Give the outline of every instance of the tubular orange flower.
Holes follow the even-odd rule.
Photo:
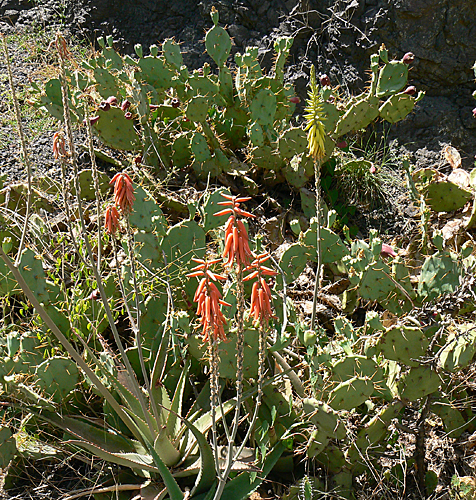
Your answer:
[[[110,182],[111,185],[114,185],[114,200],[117,207],[125,214],[131,211],[135,200],[133,184],[131,179],[128,174],[124,173],[117,173]]]
[[[65,144],[65,142],[63,134],[59,131],[57,131],[53,136],[53,154],[55,159],[66,158],[68,155]]]
[[[250,264],[250,259],[253,255],[249,247],[249,238],[245,227],[243,221],[237,218],[237,215],[244,217],[253,218],[254,215],[245,211],[239,207],[240,203],[251,200],[251,197],[242,197],[226,195],[222,193],[222,195],[227,201],[217,203],[223,206],[229,207],[213,215],[217,216],[231,214],[225,225],[225,248],[222,257],[228,259],[224,266],[231,267],[235,261],[239,269]]]
[[[105,215],[105,229],[108,234],[113,235],[118,231],[119,227],[119,219],[120,217],[117,209],[115,205],[110,205],[106,208]]]
[[[197,277],[202,276],[195,293],[194,300],[197,304],[197,313],[200,317],[200,323],[203,328],[202,333],[203,341],[206,342],[210,339],[210,333],[215,340],[227,340],[224,330],[224,326],[226,323],[226,319],[221,310],[219,305],[230,306],[232,305],[222,300],[222,295],[213,281],[222,280],[226,280],[225,277],[210,271],[209,266],[222,261],[219,259],[213,260],[208,262],[201,259],[191,259],[200,264],[193,268],[191,273],[187,274],[188,277]]]
[[[249,314],[255,321],[259,321],[263,326],[267,324],[271,318],[276,318],[273,314],[271,306],[272,302],[272,296],[270,287],[263,276],[276,276],[278,273],[271,269],[262,265],[263,262],[267,261],[270,257],[266,252],[257,256],[253,262],[244,270],[252,272],[242,280],[246,281],[257,278],[257,279],[253,284],[251,298],[251,304]]]

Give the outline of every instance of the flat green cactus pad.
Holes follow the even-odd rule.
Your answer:
[[[411,401],[414,401],[434,392],[438,389],[441,383],[440,378],[436,372],[428,366],[417,366],[411,368],[406,374],[401,377],[398,386],[399,393],[401,398]]]
[[[281,257],[279,265],[285,276],[287,285],[291,284],[297,279],[304,269],[309,259],[310,260],[307,248],[299,243],[295,243],[287,248]],[[282,279],[281,275],[277,275],[276,282],[277,286],[282,287]]]
[[[276,96],[270,89],[261,89],[255,96],[250,105],[250,111],[252,120],[258,122],[261,126],[271,127],[273,123],[276,110]]]
[[[54,402],[61,403],[74,389],[79,381],[79,371],[76,365],[71,359],[62,357],[54,357],[45,361],[38,366],[35,373],[37,378],[36,383]]]
[[[473,193],[470,191],[462,188],[450,181],[441,181],[432,183],[428,186],[425,197],[425,200],[430,207],[437,212],[450,212],[462,208],[469,201],[473,198]]]
[[[17,451],[16,441],[12,434],[11,430],[7,427],[2,426],[0,429],[0,469],[6,469],[10,462],[14,457],[16,455]]]
[[[172,78],[174,75],[174,71],[165,66],[165,62],[163,58],[159,57],[147,56],[147,57],[139,59],[138,65],[142,71],[140,74],[136,73],[135,77],[140,77],[155,88],[158,89],[169,89],[172,85]]]
[[[300,189],[306,185],[309,180],[311,176],[308,176],[306,168],[307,157],[303,157],[303,155],[299,155],[293,157],[287,166],[283,167],[283,172],[286,179],[292,187],[296,189]]]
[[[458,326],[458,333],[451,334],[447,339],[447,344],[440,355],[440,359],[441,367],[445,370],[453,372],[466,367],[472,360],[476,352],[476,331],[474,323],[469,323]]]
[[[400,61],[391,61],[382,67],[379,73],[376,89],[376,96],[380,98],[385,96],[394,94],[402,90],[406,84],[408,79],[408,65]]]
[[[201,133],[197,132],[192,135],[190,144],[191,150],[193,154],[196,161],[200,163],[204,162],[211,159],[211,154],[205,137]]]
[[[372,381],[366,378],[356,376],[346,381],[341,383],[329,393],[329,404],[336,410],[351,410],[363,403],[369,398],[374,391],[374,386]]]
[[[111,107],[108,111],[98,110],[99,120],[93,125],[93,129],[97,132],[104,144],[112,148],[127,151],[139,151],[141,140],[134,128],[134,122],[125,118],[124,114],[120,108],[115,107]]]
[[[446,254],[442,252],[438,252],[426,258],[421,270],[418,287],[418,295],[427,300],[431,300],[444,293],[453,293],[460,284],[461,268],[456,259],[450,254]]]
[[[194,122],[202,122],[206,120],[208,109],[208,101],[206,97],[200,96],[194,96],[188,103],[186,110],[186,115],[188,119]]]
[[[283,158],[292,159],[295,155],[299,155],[306,151],[308,142],[306,132],[299,127],[293,127],[288,129],[279,137],[278,142],[278,146],[280,153]]]
[[[385,358],[399,362],[412,367],[419,367],[418,358],[426,354],[426,351],[429,345],[429,341],[420,328],[401,326],[397,326],[387,330],[381,337],[376,347]]]
[[[162,48],[163,54],[167,63],[172,66],[176,69],[179,70],[183,64],[183,58],[180,50],[180,46],[174,40],[169,38],[163,41]]]
[[[207,52],[217,65],[220,67],[224,65],[231,51],[231,39],[227,32],[221,26],[215,26],[207,32],[205,39],[205,45]]]
[[[159,236],[164,236],[166,232],[167,226],[163,213],[159,205],[155,201],[150,193],[140,186],[135,186],[135,195],[136,199],[134,203],[133,210],[129,216],[129,221],[132,226],[141,230],[152,231],[152,230],[156,231]]]
[[[374,119],[378,117],[379,111],[378,106],[379,100],[374,97],[368,97],[353,104],[337,122],[333,137],[338,138],[352,131],[356,131],[367,127]]]
[[[97,197],[93,179],[93,174],[91,169],[87,169],[81,171],[78,176],[78,180],[80,188],[81,198],[84,200],[91,201],[96,200],[96,196]],[[108,175],[103,172],[98,172],[98,181],[100,194],[103,196],[107,194],[110,190],[109,179]],[[70,183],[70,190],[72,195],[76,195],[75,184],[72,180]]]
[[[321,401],[319,401],[313,398],[307,398],[303,400],[303,409],[305,418],[308,419],[320,429],[335,439],[344,439],[346,435],[345,427],[338,415],[330,406]]]
[[[390,97],[379,109],[379,116],[390,123],[395,123],[402,120],[413,110],[416,100],[413,96],[408,95],[404,93],[400,93]]]
[[[192,163],[192,153],[190,145],[192,140],[188,134],[184,134],[175,138],[173,142],[172,149],[173,151],[172,156],[172,160],[175,167],[182,168],[187,166]]]

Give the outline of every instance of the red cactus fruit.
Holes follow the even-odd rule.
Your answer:
[[[116,106],[118,101],[117,102],[117,98],[115,96],[111,96],[107,98],[106,101],[108,103],[112,106]]]
[[[129,100],[124,100],[121,104],[121,110],[123,111],[127,111],[131,104]]]
[[[324,74],[320,76],[320,82],[321,86],[325,87],[326,86],[330,86],[331,84],[331,82],[329,76],[326,74]]]
[[[417,90],[415,86],[410,86],[406,88],[404,92],[406,94],[412,96],[416,93]]]
[[[402,60],[404,64],[410,65],[409,64],[413,63],[415,57],[413,53],[411,52],[409,52],[404,55]]]
[[[99,105],[99,109],[101,109],[103,111],[108,111],[110,108],[110,104],[106,101],[102,101]]]

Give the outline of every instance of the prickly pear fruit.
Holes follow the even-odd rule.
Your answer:
[[[403,63],[408,65],[412,63],[413,63],[415,57],[413,53],[411,52],[407,52],[403,57],[402,61]]]

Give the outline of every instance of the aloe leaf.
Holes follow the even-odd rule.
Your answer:
[[[205,414],[201,416],[191,424],[200,434],[204,436],[209,431],[213,424],[212,413],[210,411]],[[235,408],[235,400],[230,400],[222,404],[223,409],[223,415],[221,410],[217,407],[215,415],[215,421],[218,423],[224,415],[226,415]],[[195,453],[196,445],[200,443],[192,442],[187,449],[183,452],[183,458],[187,458],[191,454]],[[185,418],[183,421],[185,425]]]
[[[168,467],[172,467],[176,465],[179,461],[181,457],[180,453],[172,443],[170,438],[167,432],[166,428],[163,428],[156,437],[154,443],[154,448],[155,450],[163,461]]]
[[[124,384],[120,382],[119,378],[114,375],[106,368],[104,364],[94,353],[82,338],[78,336],[79,339],[95,364],[100,368],[103,375],[107,380],[115,389],[121,398],[123,403],[127,406],[130,411],[127,412],[138,427],[141,427],[143,434],[152,442],[155,438],[152,434],[150,429],[145,430],[142,423],[145,423],[144,413],[141,404],[134,394]],[[158,432],[158,427],[160,423],[155,421],[152,417],[151,413],[149,411],[149,417],[154,425],[156,431]]]
[[[281,456],[285,449],[284,445],[280,441],[267,456],[261,468],[261,472],[253,480],[252,477],[257,474],[249,471],[243,472],[226,484],[222,494],[222,498],[228,500],[245,500],[256,490],[265,479]],[[209,500],[209,494],[204,494],[193,497],[193,500]]]
[[[143,455],[136,453],[112,453],[97,446],[91,443],[79,440],[71,440],[67,443],[73,444],[92,453],[96,456],[108,462],[127,467],[132,469],[157,473],[161,473],[159,469],[153,465],[153,461],[150,455]]]
[[[167,393],[163,389],[162,382],[165,371],[170,334],[166,326],[164,333],[161,339],[160,343],[154,363],[151,376],[150,389],[151,394],[150,395],[151,403],[154,404],[158,407],[165,406],[168,410],[170,407],[170,400],[168,406],[166,403],[168,402],[163,399],[163,392]]]
[[[215,464],[213,452],[205,436],[195,425],[191,423],[186,419],[178,415],[177,416],[192,433],[196,439],[200,450],[200,470],[196,479],[194,487],[192,489],[191,494],[192,498],[195,492],[200,493],[209,490],[215,480]]]
[[[215,464],[213,452],[206,438],[206,432],[204,432],[198,427],[172,410],[168,411],[175,413],[176,418],[180,420],[194,436],[198,445],[200,453],[200,467],[193,489],[192,487],[191,496],[196,492],[201,492],[209,489],[215,480]],[[230,403],[228,411],[235,407],[234,403]]]
[[[170,409],[169,416],[167,420],[167,424],[166,429],[168,435],[175,438],[179,432],[180,427],[179,421],[176,416],[181,414],[182,407],[183,395],[188,374],[188,364],[182,372],[179,379],[172,402]]]
[[[137,437],[139,436],[137,429],[134,423],[115,399],[111,393],[100,380],[94,372],[64,335],[48,314],[24,279],[18,269],[12,262],[0,246],[0,256],[17,281],[23,292],[28,298],[35,309],[47,326],[52,332],[68,353],[89,378],[96,388],[116,412],[121,419],[133,434]]]

